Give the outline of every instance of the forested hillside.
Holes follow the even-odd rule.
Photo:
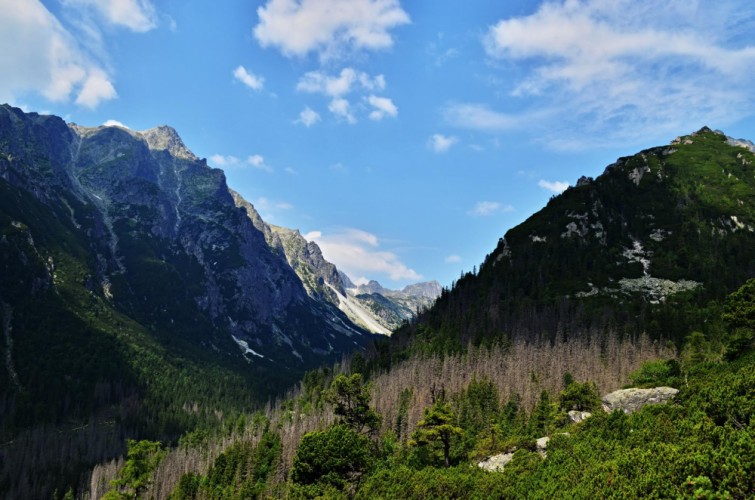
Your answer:
[[[506,233],[476,272],[464,274],[419,321],[394,335],[395,346],[422,336],[420,326],[431,329],[433,342],[481,343],[484,338],[509,337],[533,339],[545,337],[554,342],[572,337],[598,336],[610,331],[630,337],[645,333],[656,339],[669,339],[679,344],[694,328],[714,337],[718,334],[708,322],[705,310],[710,301],[718,301],[755,274],[755,157],[749,145],[732,140],[721,133],[704,128],[694,134],[677,138],[671,145],[652,148],[618,160],[596,179],[584,178],[551,201],[543,209]]]

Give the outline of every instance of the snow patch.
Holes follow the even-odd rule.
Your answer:
[[[239,339],[233,335],[232,336],[233,340],[238,344],[244,354],[244,355],[249,354],[262,358],[264,358],[264,356],[251,349],[246,341]]]
[[[357,302],[350,297],[342,294],[327,282],[325,284],[336,294],[339,300],[338,307],[349,319],[375,333],[389,335],[391,332],[375,321],[371,313],[367,311]]]

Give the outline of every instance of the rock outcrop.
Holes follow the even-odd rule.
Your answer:
[[[621,410],[628,414],[637,411],[646,405],[667,403],[674,398],[679,391],[677,389],[669,387],[655,387],[657,388],[644,389],[634,388],[618,390],[603,396],[602,400],[603,406],[603,410],[610,413],[616,410]]]
[[[569,421],[573,423],[579,423],[592,416],[592,413],[588,412],[581,411],[575,410],[570,410],[568,414]]]

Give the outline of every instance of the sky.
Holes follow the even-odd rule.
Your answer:
[[[297,229],[321,246],[324,256],[357,281],[375,279],[391,289],[434,278],[445,286],[480,263],[506,231],[529,217],[583,175],[595,177],[619,157],[662,144],[707,125],[737,138],[755,139],[755,3],[748,1],[573,0],[539,1],[523,0],[402,0],[0,0],[0,100],[30,111],[55,114],[80,125],[117,124],[141,131],[164,123],[175,128],[192,151],[226,173],[228,184],[253,204],[268,223]]]

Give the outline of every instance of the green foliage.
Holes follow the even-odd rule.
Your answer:
[[[548,391],[542,390],[541,394],[538,402],[533,410],[528,423],[528,435],[533,438],[537,438],[547,436],[554,427],[557,421],[558,405],[552,401]]]
[[[726,355],[727,359],[732,360],[755,348],[755,279],[750,279],[737,290],[729,295],[725,301],[722,315],[722,319],[726,324],[730,331],[727,344]]]
[[[341,418],[342,422],[359,432],[366,430],[373,432],[379,427],[381,418],[369,405],[370,396],[368,388],[364,384],[361,373],[355,373],[351,375],[340,374],[334,379],[325,399],[333,405],[335,414]]]
[[[425,409],[423,419],[417,424],[417,428],[408,444],[421,448],[423,453],[422,461],[428,464],[442,464],[446,467],[451,466],[451,447],[463,434],[463,430],[454,424],[456,417],[449,403],[445,403],[441,398],[430,407]]]
[[[632,386],[641,387],[652,387],[666,385],[673,385],[672,382],[680,373],[679,363],[675,360],[654,360],[643,363],[641,367],[630,374],[630,378]]]
[[[318,483],[330,485],[338,489],[343,489],[350,483],[358,483],[362,475],[370,469],[374,463],[372,442],[367,438],[346,425],[335,425],[323,431],[318,431],[305,434],[298,447],[295,455],[291,472],[291,481],[303,485],[312,485]]]
[[[573,410],[593,412],[601,407],[601,399],[596,385],[591,382],[580,383],[572,381],[561,392],[559,396],[559,405],[562,410],[567,411]]]
[[[165,456],[166,452],[162,447],[161,443],[145,440],[137,441],[128,439],[128,450],[125,465],[119,472],[117,479],[110,482],[115,489],[107,493],[114,498],[137,498],[150,486],[152,474]]]

